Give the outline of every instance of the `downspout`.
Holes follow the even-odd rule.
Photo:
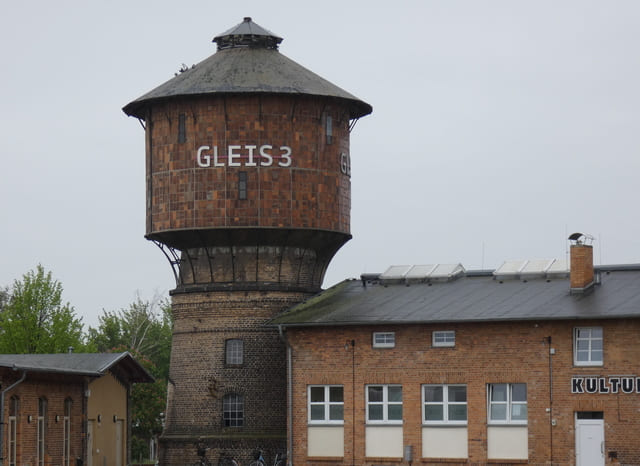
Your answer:
[[[292,466],[293,448],[293,395],[292,391],[293,387],[292,378],[292,349],[280,323],[278,327],[279,336],[286,346],[287,350],[287,414],[288,418],[287,447],[287,465]]]
[[[27,371],[23,371],[21,378],[11,385],[2,391],[0,395],[0,466],[2,466],[4,462],[4,446],[3,442],[4,438],[4,426],[5,398],[5,394],[21,383],[26,379]],[[14,365],[13,371],[17,371],[17,369]]]

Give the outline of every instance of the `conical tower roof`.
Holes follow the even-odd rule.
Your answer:
[[[219,50],[213,55],[190,68],[183,71],[170,80],[125,106],[123,110],[127,115],[144,118],[147,106],[155,102],[179,97],[224,94],[293,94],[326,97],[345,101],[350,111],[350,118],[358,118],[372,112],[373,107],[283,55],[278,50],[278,45],[283,39],[258,25],[247,17],[239,24],[214,38]]]

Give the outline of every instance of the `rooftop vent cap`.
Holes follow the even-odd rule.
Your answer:
[[[569,240],[573,242],[573,244],[580,245],[590,245],[593,243],[594,237],[590,235],[577,232],[572,234],[568,237]]]

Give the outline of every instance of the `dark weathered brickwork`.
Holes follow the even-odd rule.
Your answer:
[[[349,122],[342,107],[317,98],[264,95],[260,96],[222,96],[183,100],[154,106],[147,119],[147,185],[150,207],[147,211],[147,234],[177,229],[223,228],[228,227],[261,227],[318,229],[350,233],[350,178],[341,171],[341,154],[349,154]],[[200,167],[197,162],[197,149],[204,145],[218,148],[221,167]],[[238,199],[238,171],[248,172],[247,200]],[[290,166],[279,166],[279,146],[291,147]],[[179,143],[177,138],[179,115],[186,115],[186,143]],[[243,156],[233,160],[241,166],[229,166],[227,151],[228,146],[240,146],[238,152]],[[260,157],[258,149],[263,145],[271,145],[272,162],[270,166],[261,166],[267,160]],[[328,145],[323,122],[329,115],[332,120],[332,141]],[[244,166],[248,162],[246,145],[255,145],[253,161],[257,166]]]

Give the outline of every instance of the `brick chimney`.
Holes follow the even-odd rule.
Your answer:
[[[572,292],[580,292],[585,290],[595,283],[595,279],[593,263],[593,246],[589,244],[584,244],[586,240],[591,240],[591,236],[575,233],[568,238],[574,242],[570,247],[570,287]]]

